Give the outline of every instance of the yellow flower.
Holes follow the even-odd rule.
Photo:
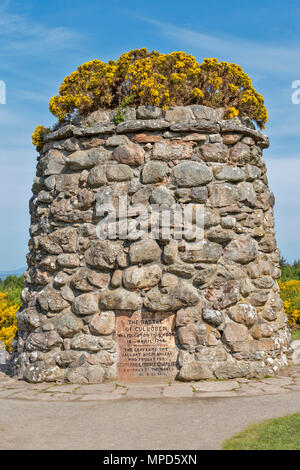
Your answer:
[[[20,307],[17,305],[9,305],[8,298],[7,294],[0,292],[0,341],[3,341],[6,346],[8,350],[11,350],[11,342],[15,335],[17,331],[17,324],[16,313]]]
[[[295,326],[300,325],[300,281],[296,280],[292,280],[284,282],[279,281],[278,283],[280,288],[280,295],[283,301],[283,308],[288,318],[289,326]]]
[[[44,127],[44,126],[38,125],[40,126],[37,126],[33,134],[32,135],[32,143],[39,149],[43,144],[43,135],[48,134],[46,133],[50,132],[50,129]]]
[[[232,119],[238,116],[239,114],[239,110],[234,107],[230,107],[225,114],[225,119]]]
[[[249,76],[236,64],[228,63],[224,61],[219,62],[216,58],[206,58],[200,65],[193,56],[182,51],[176,51],[169,54],[162,54],[156,51],[149,52],[145,47],[124,53],[115,61],[109,61],[107,64],[99,60],[93,60],[81,65],[65,79],[59,88],[59,94],[51,98],[49,105],[50,111],[61,121],[68,120],[77,114],[85,114],[100,108],[117,108],[125,98],[134,94],[135,98],[131,105],[153,105],[160,106],[166,109],[170,106],[195,104],[201,103],[214,108],[223,107],[227,110],[226,117],[231,118],[240,115],[246,115],[255,121],[263,129],[268,117],[263,98],[253,87]]]

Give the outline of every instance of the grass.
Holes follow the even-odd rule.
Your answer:
[[[300,340],[300,328],[297,328],[299,329],[293,330],[291,331],[291,335],[293,340]]]
[[[226,450],[300,450],[300,413],[286,416],[281,418],[271,419],[245,428],[242,432],[237,434],[223,443],[223,449]]]

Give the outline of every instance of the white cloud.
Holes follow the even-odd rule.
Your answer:
[[[234,61],[251,68],[269,72],[294,73],[296,79],[300,74],[300,54],[299,47],[295,45],[291,45],[291,47],[283,47],[279,45],[271,46],[257,42],[244,40],[237,37],[225,37],[214,35],[210,35],[195,31],[179,27],[174,25],[143,17],[139,17],[142,20],[157,27],[160,34],[172,39],[181,44],[185,44],[191,46],[196,50],[202,51],[223,60]]]
[[[9,8],[10,2],[4,2],[0,7],[0,32],[1,50],[0,55],[6,56],[11,53],[19,52],[26,55],[33,55],[37,53],[45,53],[54,52],[61,49],[73,48],[75,40],[79,39],[80,35],[62,26],[58,26],[52,27],[43,25],[35,22],[21,15],[9,12]]]

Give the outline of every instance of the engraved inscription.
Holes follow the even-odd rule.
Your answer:
[[[167,314],[148,312],[136,312],[130,316],[122,314],[117,314],[116,330],[118,342],[118,378],[125,378],[166,376],[171,378],[175,377],[178,371],[176,367],[177,351],[175,339],[175,314]]]

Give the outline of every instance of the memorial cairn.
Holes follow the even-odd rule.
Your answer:
[[[267,116],[262,97],[253,88],[250,79],[239,66],[207,58],[201,65],[191,56],[179,51],[166,55],[140,49],[123,55],[115,62],[94,61],[84,64],[64,80],[58,95],[50,100],[50,110],[60,120],[53,131],[39,126],[32,137],[39,153],[30,206],[31,221],[28,263],[22,295],[23,305],[18,314],[18,330],[11,363],[11,373],[29,382],[64,381],[75,383],[95,383],[129,379],[140,380],[160,378],[187,381],[244,377],[253,378],[276,374],[287,362],[290,340],[277,282],[280,275],[278,250],[276,245],[273,213],[274,197],[269,188],[261,150],[269,146],[268,138],[254,127],[264,128]]]

